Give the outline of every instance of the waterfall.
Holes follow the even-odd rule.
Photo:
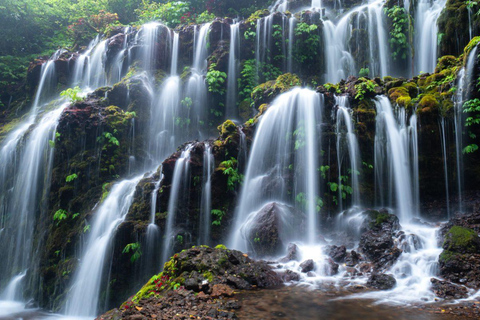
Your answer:
[[[195,32],[195,46],[193,63],[191,71],[191,75],[187,83],[185,100],[186,102],[188,97],[188,108],[192,109],[185,120],[187,122],[181,123],[186,127],[192,127],[192,130],[196,130],[203,120],[204,122],[208,116],[207,109],[207,87],[204,79],[207,71],[207,60],[208,52],[207,45],[209,38],[209,30],[211,23],[206,23],[200,28],[199,32]]]
[[[349,188],[346,179],[347,175],[342,175],[342,164],[345,152],[343,146],[346,142],[350,166],[350,179],[352,191],[352,205],[356,206],[360,205],[359,169],[360,155],[358,144],[351,117],[351,111],[348,107],[348,96],[337,96],[335,98],[338,108],[336,116],[337,155],[338,173],[338,189],[339,193],[338,198],[340,210],[342,210],[342,194],[344,187]]]
[[[356,70],[355,63],[351,54],[347,50],[345,46],[347,41],[347,32],[349,25],[350,16],[348,15],[339,21],[336,27],[331,21],[324,21],[324,29],[323,27],[325,43],[326,70],[325,82],[337,83],[342,79],[346,78],[348,74],[356,74]]]
[[[415,36],[415,65],[414,67],[415,73],[426,72],[433,72],[436,66],[437,61],[438,29],[437,21],[442,11],[446,4],[446,0],[420,0],[417,5],[415,17],[415,29],[418,31]]]
[[[392,206],[394,202],[397,208],[396,212],[401,222],[409,222],[411,218],[416,215],[418,206],[418,191],[412,176],[412,172],[418,174],[418,154],[415,156],[417,146],[416,123],[416,117],[414,114],[410,119],[410,126],[407,126],[406,120],[405,109],[400,109],[396,117],[388,98],[384,96],[380,96],[375,101],[377,112],[375,142],[375,182],[380,201],[376,201],[378,205],[387,205]],[[386,195],[381,191],[394,189],[394,196],[390,195]]]
[[[163,180],[163,174],[160,174],[160,176],[156,182],[155,181],[154,189],[151,195],[151,200],[150,219],[146,234],[146,245],[145,256],[147,260],[146,263],[146,274],[153,272],[157,272],[160,266],[157,263],[157,257],[160,251],[158,247],[158,243],[160,238],[160,231],[159,227],[155,223],[156,218],[157,202],[157,198],[161,183]],[[162,172],[162,168],[161,166],[157,172]]]
[[[176,235],[174,231],[177,212],[178,212],[180,200],[186,197],[188,198],[188,190],[187,185],[190,179],[189,168],[190,154],[194,145],[190,143],[185,149],[177,160],[175,164],[168,206],[168,214],[166,223],[166,227],[162,252],[162,264],[167,261],[171,254],[172,253],[174,237]]]
[[[125,180],[113,186],[113,187],[106,199],[100,204],[95,212],[85,249],[80,260],[80,264],[75,273],[73,284],[71,290],[68,294],[65,310],[66,314],[70,316],[76,316],[95,317],[97,314],[100,292],[105,268],[107,253],[110,249],[111,242],[118,226],[124,221],[132,203],[135,189],[142,176],[139,176],[130,180]]]
[[[0,297],[4,300],[11,301],[15,301],[18,297],[19,299],[18,293],[18,289],[22,280],[23,280],[26,274],[26,271],[23,271],[23,272],[16,276],[12,278],[12,279],[8,285],[5,289],[3,293]],[[19,298],[22,299],[22,297]]]
[[[388,41],[388,35],[386,31],[386,17],[383,11],[385,3],[381,0],[377,0],[361,6],[355,7],[343,16],[336,24],[329,20],[324,20],[324,33],[326,61],[326,69],[325,82],[338,83],[341,79],[345,79],[350,75],[356,75],[360,66],[356,66],[349,44],[349,40],[354,29],[359,28],[359,26],[354,26],[353,23],[359,24],[358,20],[368,18],[367,22],[369,57],[368,65],[371,75],[376,76],[388,76],[390,56]],[[357,19],[352,18],[356,15],[358,15]]]
[[[233,118],[237,116],[236,106],[237,100],[237,83],[238,71],[239,67],[237,59],[239,59],[240,45],[240,23],[235,23],[230,26],[230,41],[229,58],[228,67],[227,90],[226,118]]]
[[[448,159],[447,150],[447,143],[445,129],[445,119],[443,116],[440,121],[441,137],[442,152],[444,168],[445,190],[446,199],[447,211],[448,218],[450,218],[450,207],[449,188],[448,170],[447,157]]]
[[[211,216],[211,212],[212,206],[211,207],[212,198],[212,175],[215,168],[215,164],[214,157],[212,153],[212,148],[210,144],[206,143],[205,146],[205,150],[203,156],[203,160],[202,195],[200,211],[200,219],[199,242],[200,245],[209,245],[210,239]]]
[[[320,134],[320,127],[324,97],[311,90],[297,88],[278,97],[264,115],[260,119],[253,142],[238,206],[236,212],[229,242],[229,247],[241,250],[246,250],[246,241],[242,237],[240,227],[246,223],[250,214],[256,212],[267,203],[273,201],[295,206],[306,213],[307,219],[306,224],[308,229],[306,234],[298,235],[298,239],[314,243],[316,238],[318,212],[320,204],[318,180],[319,150],[321,150],[321,141],[317,138]],[[286,180],[290,176],[293,181]],[[287,223],[286,228],[291,227]]]
[[[157,48],[158,32],[160,27],[164,26],[157,22],[152,22],[143,25],[141,29],[136,36],[135,42],[138,43],[140,42],[139,36],[143,36],[142,43],[141,55],[142,55],[143,68],[148,72],[152,72],[155,67],[155,58],[158,47]]]
[[[177,75],[178,69],[178,64],[179,44],[179,33],[175,32],[174,33],[173,42],[172,46],[173,46],[172,52],[171,67],[171,75]]]
[[[465,68],[460,69],[457,75],[457,89],[454,100],[454,117],[455,135],[456,157],[457,182],[459,210],[463,211],[463,182],[464,178],[463,173],[463,132],[465,117],[463,110],[463,103],[469,99],[468,85],[471,83],[477,54],[477,46],[471,50],[467,59]]]
[[[2,164],[3,168],[0,172],[1,190],[1,224],[3,230],[0,234],[0,255],[9,259],[4,262],[0,268],[1,280],[7,279],[15,273],[29,269],[34,264],[32,260],[33,254],[33,234],[37,218],[45,209],[44,198],[48,191],[50,183],[51,170],[53,163],[53,148],[49,145],[49,141],[54,141],[57,124],[60,117],[67,104],[63,104],[52,111],[45,113],[33,127],[31,132],[25,131],[23,137],[14,133],[15,140],[7,140],[1,150],[0,159],[5,160]],[[22,140],[22,147],[17,143]],[[23,291],[23,287],[15,290]]]
[[[290,16],[288,23],[289,27],[288,40],[287,63],[287,72],[292,73],[293,71],[293,60],[292,62],[293,56],[293,48],[295,40],[295,28],[297,21],[296,19],[293,15],[291,18]]]

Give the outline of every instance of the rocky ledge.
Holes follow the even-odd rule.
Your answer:
[[[163,272],[151,278],[136,295],[127,300],[120,308],[112,310],[97,318],[102,320],[111,319],[178,319],[229,319],[236,318],[235,310],[241,307],[234,297],[236,291],[279,286],[282,282],[278,275],[265,262],[252,260],[244,253],[234,250],[229,250],[221,245],[214,248],[204,246],[191,248],[173,256],[165,265]]]

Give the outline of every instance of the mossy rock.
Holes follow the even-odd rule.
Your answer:
[[[464,64],[466,64],[469,55],[471,51],[476,46],[480,43],[480,36],[475,36],[477,37],[472,38],[465,48],[464,49]]]
[[[418,105],[420,109],[424,109],[433,110],[438,109],[438,108],[440,105],[434,95],[430,94],[425,94],[421,99]]]
[[[471,229],[458,226],[453,226],[448,232],[445,237],[443,248],[447,251],[459,253],[480,253],[480,239],[476,232]]]
[[[217,127],[217,128],[219,132],[222,137],[225,137],[229,135],[237,132],[237,127],[234,122],[230,120],[226,120],[223,124]]]
[[[446,55],[448,56],[444,56],[438,59],[438,61],[437,65],[435,69],[435,73],[439,73],[444,70],[456,66],[458,61],[456,57],[451,55]]]
[[[403,87],[394,87],[396,88],[391,88],[388,92],[389,97],[392,102],[397,104],[400,106],[407,107],[411,105],[411,101],[412,99],[409,94],[409,90],[407,88]]]
[[[299,86],[303,83],[297,75],[289,73],[287,73],[279,76],[275,81],[271,80],[259,85],[253,89],[251,96],[257,106],[260,104],[267,103],[271,102],[274,98],[280,94],[288,91],[294,87]]]

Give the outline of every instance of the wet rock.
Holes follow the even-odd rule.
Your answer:
[[[300,281],[300,275],[297,273],[291,270],[287,270],[283,273],[280,273],[280,275],[281,279],[285,282],[298,281]]]
[[[231,296],[234,294],[234,290],[230,287],[224,284],[217,284],[213,286],[211,296],[214,297],[227,296]]]
[[[466,228],[459,226],[452,226],[445,236],[445,240],[443,244],[444,251],[440,254],[439,261],[440,275],[449,281],[469,286],[475,288],[480,288],[480,240],[476,231],[472,229]]]
[[[293,260],[298,260],[299,256],[298,250],[299,250],[297,245],[293,243],[290,243],[288,246],[287,250],[287,254],[284,258],[280,259],[281,264],[282,263],[286,263]]]
[[[346,266],[351,267],[357,265],[360,260],[360,255],[355,251],[353,250],[347,254],[346,255],[344,262],[345,262]]]
[[[335,245],[327,247],[326,252],[326,254],[332,258],[335,262],[342,263],[344,262],[347,255],[346,252],[346,247],[342,245],[343,246],[336,246]]]
[[[326,258],[325,271],[325,275],[330,276],[336,275],[338,273],[339,265],[332,260],[333,259],[328,258],[327,260]]]
[[[314,272],[310,271],[308,272],[307,273],[307,277],[316,277],[316,274]]]
[[[291,225],[283,222],[286,221],[294,221],[296,225],[301,226],[303,214],[294,208],[274,202],[267,204],[257,212],[251,213],[246,222],[242,228],[242,232],[254,252],[259,256],[272,256],[280,254],[284,247],[284,239],[287,239],[291,233]]]
[[[399,221],[397,217],[385,211],[375,211],[371,210],[367,212],[367,217],[362,225],[362,229],[367,230],[361,235],[359,246],[360,251],[371,261],[372,261],[376,270],[384,270],[393,264],[397,260],[401,253],[401,250],[396,247],[393,237],[394,233],[400,228]]]
[[[460,286],[447,281],[444,281],[433,278],[430,279],[432,284],[431,288],[435,295],[441,298],[449,300],[454,299],[460,299],[468,297],[468,290],[464,286]]]
[[[314,261],[312,259],[308,259],[300,264],[301,271],[302,273],[306,273],[313,270],[315,265]]]
[[[382,290],[389,290],[393,288],[396,284],[396,279],[391,275],[387,274],[383,274],[373,273],[369,278],[366,285],[371,288]]]

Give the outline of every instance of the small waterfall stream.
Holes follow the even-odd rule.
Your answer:
[[[237,103],[237,82],[239,66],[238,62],[240,59],[239,55],[240,49],[240,23],[234,23],[230,25],[230,39],[229,58],[228,67],[227,90],[226,118],[235,118],[237,115],[236,107]]]
[[[215,168],[215,160],[212,151],[212,146],[208,143],[206,143],[203,158],[202,196],[201,202],[200,215],[200,219],[199,244],[204,245],[209,245],[210,239],[211,220],[212,198],[212,175]]]
[[[287,204],[291,206],[299,205],[306,213],[307,232],[297,236],[300,240],[314,244],[317,227],[317,220],[319,195],[318,176],[317,172],[320,143],[316,138],[320,133],[319,129],[322,113],[323,97],[311,90],[297,88],[277,98],[262,118],[256,132],[249,159],[239,202],[238,208],[235,214],[234,226],[229,241],[229,246],[240,250],[247,250],[247,242],[242,236],[242,231],[239,227],[248,221],[250,215],[254,215],[267,203],[273,201]],[[293,181],[286,181],[290,171],[294,174]],[[292,228],[287,224],[284,228]]]
[[[80,265],[75,274],[72,287],[67,299],[65,310],[65,314],[69,316],[75,316],[94,317],[97,315],[102,279],[105,279],[104,275],[107,253],[110,248],[113,235],[118,227],[124,220],[131,206],[135,189],[142,176],[139,176],[130,180],[125,180],[113,186],[108,195],[95,211],[94,216],[82,258],[80,260]]]
[[[172,245],[175,240],[175,232],[174,232],[176,217],[179,205],[184,203],[179,201],[189,196],[184,191],[188,190],[188,183],[190,178],[189,171],[189,167],[190,155],[193,145],[188,145],[182,153],[176,162],[173,175],[168,208],[168,214],[166,223],[166,227],[162,252],[162,264],[166,262],[172,253]]]
[[[351,115],[351,111],[348,107],[348,101],[346,96],[342,96],[338,97],[335,97],[338,108],[336,116],[337,154],[338,172],[339,170],[338,178],[339,204],[340,210],[343,210],[343,201],[342,192],[345,192],[343,186],[352,188],[352,206],[358,206],[360,204],[359,165],[361,159],[357,139],[354,130]],[[350,167],[348,172],[342,172],[342,164],[345,152],[343,149],[343,144],[346,144],[348,153]],[[347,180],[348,175],[350,175],[350,181],[351,185],[349,187]],[[346,132],[341,130],[345,126]]]

